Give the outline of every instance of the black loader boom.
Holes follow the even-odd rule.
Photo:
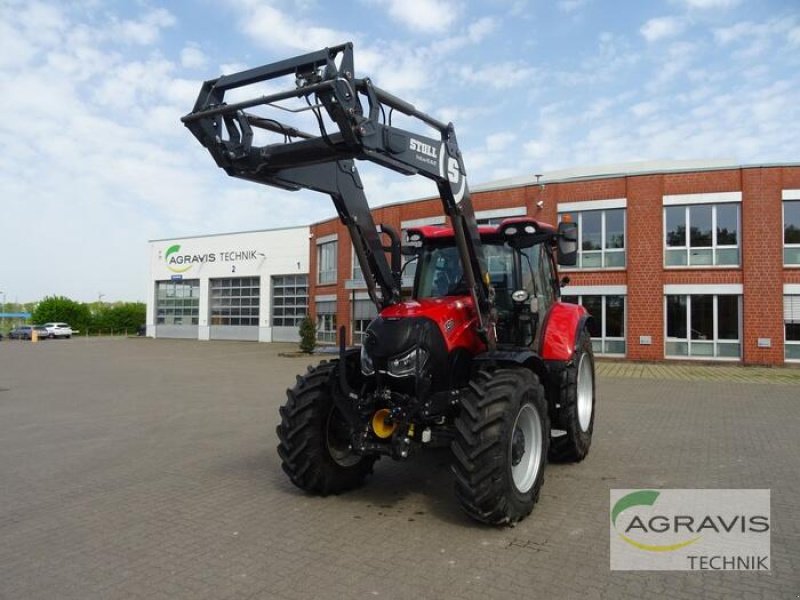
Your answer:
[[[290,190],[308,189],[330,195],[343,224],[347,226],[370,295],[380,310],[401,301],[400,246],[398,234],[386,226],[375,227],[355,161],[367,160],[405,175],[422,175],[436,182],[445,213],[450,216],[465,278],[478,314],[478,331],[491,349],[496,344],[492,290],[488,284],[487,268],[468,188],[465,168],[452,123],[446,124],[416,109],[413,105],[375,86],[369,78],[355,78],[352,43],[348,43],[204,82],[193,111],[181,119],[228,175]],[[279,120],[250,112],[254,108],[282,110],[284,115],[310,110],[319,126],[319,134],[312,134]],[[294,76],[294,89],[272,91],[248,100],[225,103],[226,92],[249,86],[269,86],[272,80]],[[434,130],[434,137],[415,133],[392,125],[391,116],[395,110]],[[274,143],[254,144],[254,133],[273,135]],[[300,109],[286,107],[285,102],[300,99],[308,105]],[[384,247],[380,234],[389,236],[391,245]],[[386,250],[391,250],[391,265],[386,258]]]

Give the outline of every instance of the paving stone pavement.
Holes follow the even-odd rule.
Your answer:
[[[683,362],[642,363],[601,359],[597,365],[597,372],[600,377],[681,380],[686,381],[710,381],[733,382],[800,385],[800,366],[794,364],[785,367],[749,366],[718,364],[710,364]]]
[[[691,379],[626,375],[600,365],[598,416],[591,455],[579,465],[548,465],[541,501],[529,518],[514,528],[492,528],[474,524],[461,514],[453,496],[446,451],[423,454],[404,464],[381,460],[365,488],[342,496],[314,499],[295,490],[281,471],[275,450],[277,413],[286,389],[309,360],[277,356],[291,346],[227,342],[75,338],[66,341],[0,342],[0,599],[102,598],[171,599],[440,598],[444,599],[563,598],[735,598],[796,599],[800,591],[800,456],[797,431],[800,414],[800,385],[764,385],[732,376]],[[772,488],[772,571],[759,573],[610,572],[609,567],[608,511],[609,489],[645,487]]]

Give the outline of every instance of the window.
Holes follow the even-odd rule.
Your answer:
[[[784,315],[785,337],[785,360],[800,360],[800,295],[786,295],[784,298]]]
[[[352,277],[351,277],[354,282],[359,282],[364,283],[364,275],[358,260],[354,247],[351,244],[351,267]]]
[[[337,278],[337,246],[338,242],[336,240],[318,244],[317,249],[317,258],[318,284],[326,284],[335,283]]]
[[[740,335],[740,295],[666,295],[666,331],[665,356],[670,357],[737,358],[741,356]]]
[[[784,223],[784,265],[800,265],[800,200],[783,201]]]
[[[430,247],[424,250],[420,259],[422,263],[417,298],[423,298],[470,294],[464,275],[458,249],[454,246]],[[506,245],[494,244],[484,244],[484,251],[492,285],[495,289],[499,303],[505,296],[510,303],[510,296],[514,286],[512,249]]]
[[[199,307],[200,287],[199,280],[183,280],[179,281],[156,281],[156,324],[163,325],[199,325]]]
[[[353,344],[362,344],[364,340],[364,335],[369,324],[377,315],[377,310],[374,304],[371,300],[360,299],[355,301],[353,307],[353,321],[352,325],[353,335]]]
[[[402,288],[409,288],[413,287],[415,277],[417,268],[418,260],[417,256],[411,256],[401,255],[402,267],[402,277],[401,284]],[[403,247],[408,247],[409,245],[407,228],[401,231],[401,239]],[[417,242],[417,246],[419,246],[420,242]]]
[[[298,328],[302,319],[307,315],[308,307],[308,275],[281,275],[272,277],[272,327],[287,327]]]
[[[739,203],[726,203],[724,204],[701,204],[668,206],[664,207],[665,250],[665,266],[684,266],[739,265],[738,231],[739,227]]]
[[[317,340],[323,342],[329,342],[334,343],[336,340],[336,301],[318,301],[316,304],[316,318]]]
[[[258,326],[259,322],[260,287],[260,277],[245,277],[243,278],[225,278],[209,280],[210,294],[210,325],[215,326]]]
[[[418,261],[418,258],[413,256],[402,256],[402,270],[401,268],[402,275],[401,284],[402,288],[412,288],[414,283]]]
[[[578,226],[578,261],[576,267],[587,269],[612,268],[621,268],[626,266],[625,243],[625,208],[614,208],[610,209],[567,212],[559,214],[559,222],[565,214],[570,214],[572,219]]]
[[[612,355],[625,355],[626,351],[625,330],[625,295],[581,295],[579,296],[563,296],[561,301],[581,304],[592,315],[593,321],[589,329],[592,340],[593,351],[597,354]]]

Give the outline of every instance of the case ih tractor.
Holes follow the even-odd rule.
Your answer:
[[[590,317],[583,307],[561,302],[557,264],[574,265],[577,247],[576,225],[562,222],[557,228],[527,217],[507,219],[498,226],[477,226],[453,124],[442,123],[373,84],[369,78],[355,78],[351,43],[204,82],[193,111],[181,120],[229,175],[288,190],[308,189],[329,195],[350,235],[369,295],[380,313],[370,324],[362,348],[345,348],[345,328],[339,329],[339,358],[310,368],[289,391],[277,430],[282,467],[296,486],[315,495],[337,494],[361,485],[381,455],[401,460],[426,447],[451,447],[457,499],[469,516],[489,524],[514,523],[529,514],[538,498],[547,460],[580,461],[589,453],[594,421],[594,362],[587,324]],[[391,227],[374,223],[354,161],[367,160],[405,175],[421,175],[435,181],[450,227],[419,227],[406,232],[405,244]],[[402,261],[417,262],[412,297],[401,294]],[[287,90],[277,91],[275,80],[292,78]],[[247,88],[249,98],[233,101],[230,96]],[[393,117],[409,123],[408,129],[392,123]],[[289,119],[312,125],[313,134]]]

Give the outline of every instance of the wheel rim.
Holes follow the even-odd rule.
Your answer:
[[[513,483],[520,493],[527,493],[534,485],[541,465],[542,455],[542,440],[543,442],[541,419],[536,409],[530,404],[525,404],[520,410],[514,422],[509,450]]]
[[[577,378],[577,408],[579,425],[582,431],[587,432],[591,423],[593,408],[593,375],[591,365],[591,361],[586,354],[582,354],[579,364]]]
[[[353,452],[350,443],[348,426],[335,406],[329,414],[326,426],[326,446],[330,455],[334,462],[340,466],[345,468],[354,466],[360,462],[361,457]]]

